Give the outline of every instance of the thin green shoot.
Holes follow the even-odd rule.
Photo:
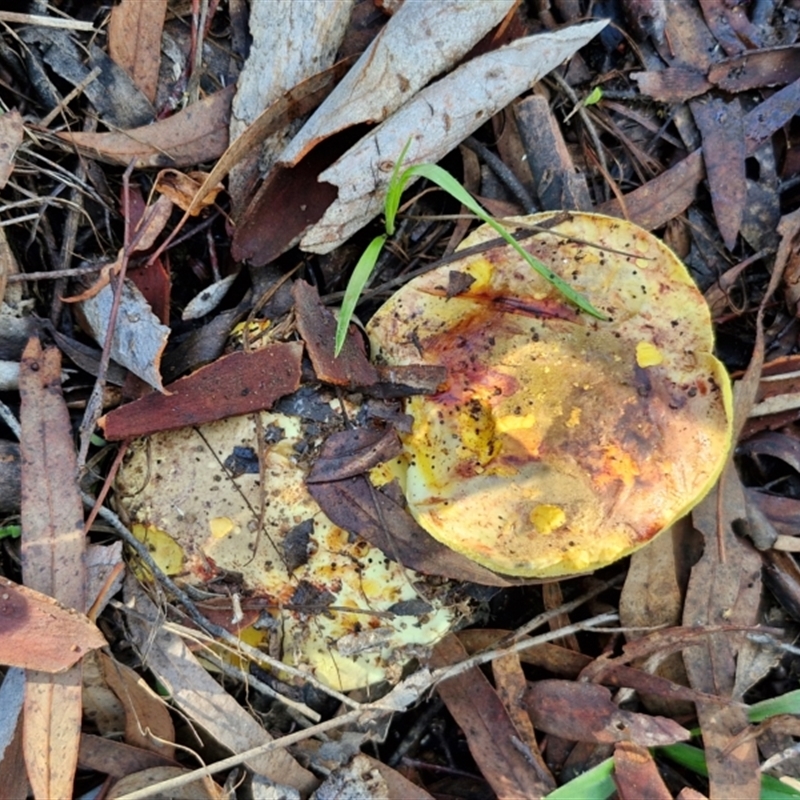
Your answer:
[[[21,526],[19,525],[10,524],[5,526],[0,527],[0,539],[7,538],[19,538],[21,535]]]
[[[584,100],[583,103],[584,106],[588,106],[593,105],[598,103],[602,100],[603,96],[603,92],[602,87],[596,86]]]
[[[360,257],[348,282],[342,302],[337,323],[334,352],[335,356],[339,355],[344,344],[351,319],[361,294],[373,271],[383,247],[389,234],[382,234],[373,239]]]
[[[424,177],[445,191],[498,233],[534,270],[563,294],[565,298],[584,311],[600,320],[608,320],[606,316],[591,304],[584,295],[576,291],[544,264],[526,251],[500,222],[487,213],[462,185],[445,170],[434,164],[419,164],[400,171],[411,140],[408,140],[393,168],[384,205],[385,233],[374,238],[361,256],[347,285],[337,323],[334,352],[337,357],[341,352],[354,311],[360,297],[371,276],[386,240],[395,233],[395,223],[402,195],[409,181],[415,177]]]

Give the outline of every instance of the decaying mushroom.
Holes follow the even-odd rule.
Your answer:
[[[494,571],[515,576],[552,577],[594,570],[638,549],[697,503],[716,481],[727,457],[731,436],[731,392],[726,370],[712,354],[713,336],[708,307],[683,265],[663,243],[633,224],[599,215],[545,213],[512,221],[520,231],[535,226],[522,245],[591,300],[609,319],[604,322],[577,311],[506,244],[437,269],[408,283],[387,301],[367,326],[376,360],[391,365],[427,363],[447,366],[448,386],[434,396],[409,398],[405,410],[414,417],[413,430],[403,437],[404,455],[372,474],[376,481],[398,478],[415,519],[436,539]],[[485,225],[463,242],[465,248],[492,239],[497,235]]]
[[[285,662],[306,670],[334,689],[346,691],[385,680],[398,680],[405,665],[444,635],[459,617],[452,600],[452,585],[435,578],[428,580],[388,559],[382,552],[332,524],[309,494],[304,482],[309,466],[308,455],[330,429],[341,423],[337,410],[315,397],[300,397],[294,413],[261,412],[258,426],[255,415],[237,416],[191,428],[162,432],[134,442],[116,481],[117,501],[132,519],[134,532],[147,543],[160,566],[168,573],[199,586],[231,581],[250,603],[261,600],[261,619],[242,633],[249,643],[262,645]],[[264,458],[264,491],[258,462],[259,430]]]

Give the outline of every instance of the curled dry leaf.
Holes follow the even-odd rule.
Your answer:
[[[596,215],[578,213],[524,242],[531,254],[551,266],[611,318],[604,322],[582,315],[506,246],[465,260],[458,266],[474,280],[460,296],[446,297],[452,264],[411,281],[391,298],[370,321],[368,329],[377,361],[391,364],[426,363],[447,366],[448,386],[433,397],[411,397],[405,410],[415,418],[412,433],[401,435],[406,454],[372,474],[379,481],[399,480],[416,521],[442,543],[502,574],[547,577],[597,569],[637,549],[700,501],[718,478],[731,444],[731,399],[728,375],[714,355],[710,311],[685,268],[661,242],[634,225]],[[485,225],[463,243],[467,247],[495,236]],[[519,225],[541,224],[554,216],[550,213],[519,219]]]
[[[281,155],[280,163],[285,166],[294,165],[312,148],[335,133],[362,123],[380,123],[410,99],[432,79],[453,66],[488,32],[501,21],[514,4],[513,0],[449,0],[431,3],[426,0],[410,0],[403,4],[335,89],[321,105]]]
[[[111,58],[129,74],[136,85],[151,103],[155,102],[161,56],[161,37],[167,6],[167,0],[150,0],[146,3],[142,3],[137,0],[123,0],[111,10],[108,31],[108,47]]]
[[[252,41],[247,59],[237,82],[237,92],[233,102],[230,129],[231,141],[235,141],[254,123],[269,105],[316,74],[332,66],[351,18],[354,0],[334,0],[324,3],[295,3],[289,2],[255,3],[251,5],[249,23]],[[235,218],[249,199],[253,185],[261,173],[271,167],[277,157],[301,126],[303,114],[287,116],[281,128],[261,137],[257,143],[232,170],[229,184],[233,213]]]
[[[424,89],[387,120],[362,139],[333,165],[320,174],[319,182],[336,186],[339,194],[320,220],[304,234],[299,246],[313,252],[326,253],[336,248],[380,212],[395,163],[409,140],[407,165],[438,161],[498,111],[586,44],[606,26],[607,21],[602,20],[524,38],[467,62],[442,79]]]
[[[166,169],[159,172],[154,188],[182,210],[196,217],[202,210],[214,204],[219,193],[224,190],[223,184],[219,183],[204,192],[201,199],[195,203],[195,199],[209,174],[199,171],[192,171],[186,174],[174,169]]]

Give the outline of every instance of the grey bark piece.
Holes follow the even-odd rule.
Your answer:
[[[354,0],[330,0],[310,3],[293,0],[272,0],[252,4],[249,24],[253,42],[246,62],[238,81],[237,92],[232,105],[230,136],[231,143],[276,99],[314,74],[326,69],[332,65],[348,24]],[[242,202],[251,179],[257,171],[268,171],[280,153],[303,124],[303,120],[295,120],[284,130],[267,137],[260,147],[232,170],[230,181],[234,207]]]
[[[537,194],[544,210],[568,209],[573,210],[592,210],[592,204],[585,176],[577,172],[560,130],[545,98],[537,94],[519,102],[516,107],[520,133],[527,155],[527,162],[534,178]]]
[[[302,249],[318,253],[327,253],[339,246],[381,211],[385,194],[394,166],[407,142],[411,141],[405,165],[438,161],[498,111],[586,44],[607,25],[608,20],[601,20],[527,37],[467,62],[437,82],[425,88],[387,120],[363,138],[317,179],[338,187],[338,197],[329,207],[320,221],[305,232],[300,244]]]
[[[280,157],[280,164],[287,166],[297,163],[315,144],[337,132],[360,123],[380,123],[411,98],[433,78],[450,68],[461,58],[489,31],[501,21],[514,4],[513,0],[443,0],[433,3],[428,0],[405,0],[402,6],[387,24],[337,87],[321,105]]]

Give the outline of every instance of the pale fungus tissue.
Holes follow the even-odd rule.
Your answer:
[[[424,529],[442,543],[496,572],[515,576],[549,578],[596,570],[640,548],[699,502],[719,477],[731,445],[731,389],[725,367],[713,356],[713,333],[709,309],[683,264],[660,240],[632,223],[589,213],[549,212],[508,221],[524,238],[520,244],[584,295],[608,318],[602,321],[578,310],[506,244],[432,271],[409,282],[383,305],[367,326],[375,360],[391,365],[424,363],[447,366],[448,384],[437,395],[410,397],[405,409],[414,419],[411,432],[402,436],[405,451],[397,460],[372,471],[374,483],[398,479],[412,514]],[[462,249],[490,240],[498,234],[484,225],[464,241]]]
[[[405,411],[414,419],[409,432],[401,433],[403,454],[370,472],[376,486],[396,479],[417,522],[439,542],[503,576],[549,578],[586,572],[611,563],[641,546],[696,504],[719,477],[731,444],[731,394],[726,370],[712,354],[713,340],[709,310],[682,263],[654,236],[627,222],[591,214],[557,212],[512,220],[526,249],[560,275],[607,317],[604,321],[578,311],[505,243],[416,277],[390,298],[367,325],[375,361],[390,365],[446,366],[447,380],[436,394],[405,399]],[[405,569],[371,545],[330,522],[304,483],[319,445],[342,421],[338,401],[320,402],[319,396],[287,413],[282,400],[277,409],[153,435],[134,442],[116,481],[117,501],[166,573],[200,586],[221,581],[262,611],[239,635],[334,688],[344,691],[398,678],[411,659],[419,657],[465,617],[457,583]],[[463,243],[467,248],[497,235],[484,225]]]
[[[262,412],[260,421],[265,447],[263,508],[257,452],[258,435],[255,415],[237,416],[191,428],[161,432],[135,442],[116,480],[117,501],[132,518],[134,535],[146,542],[159,565],[169,574],[198,586],[234,585],[252,605],[262,605],[261,618],[238,633],[244,640],[309,673],[327,685],[345,692],[384,680],[397,681],[409,660],[422,655],[461,617],[453,600],[453,586],[445,581],[424,578],[388,559],[381,551],[334,525],[322,512],[304,485],[309,466],[303,452],[319,443],[327,427],[338,420],[338,410],[314,400],[310,413],[315,419],[291,413]]]

